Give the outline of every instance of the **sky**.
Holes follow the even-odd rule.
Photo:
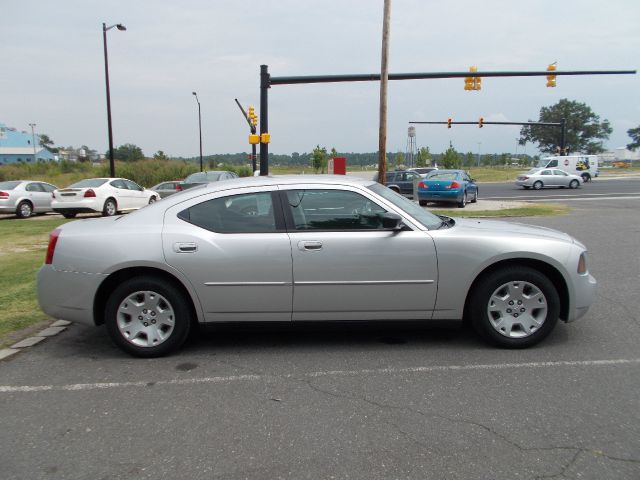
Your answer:
[[[20,2],[0,1],[0,122],[21,130],[30,130],[29,123],[36,123],[36,133],[47,133],[57,146],[86,145],[103,153],[108,147],[102,24],[126,24],[127,31],[107,31],[114,145],[135,143],[149,156],[160,150],[171,156],[198,156],[198,108],[192,92],[197,91],[201,104],[204,155],[249,151],[248,127],[233,99],[259,107],[259,66],[266,63],[272,76],[380,73],[383,0],[99,0],[24,0]],[[476,64],[480,71],[519,70],[545,70],[549,63],[558,62],[558,70],[637,70],[640,57],[640,3],[636,0],[531,0],[527,2],[500,0],[467,1],[391,0],[389,73],[463,71]],[[557,77],[557,88],[545,88],[545,77],[484,79],[481,92],[465,92],[463,79],[393,81],[389,83],[387,151],[406,151],[409,121],[474,121],[482,116],[487,121],[537,121],[541,107],[550,106],[565,98],[585,103],[602,119],[608,119],[614,131],[604,146],[612,150],[630,143],[626,130],[640,126],[640,75]],[[273,86],[269,92],[270,153],[310,152],[317,144],[341,152],[373,152],[378,150],[379,81],[329,84]],[[416,127],[416,144],[439,154],[451,144],[460,152],[538,154],[535,145],[518,146],[519,126],[420,126]]]

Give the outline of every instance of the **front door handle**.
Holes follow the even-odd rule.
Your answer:
[[[298,241],[298,246],[299,250],[304,251],[317,251],[321,250],[323,245],[321,241],[300,241],[299,243]]]
[[[174,248],[174,252],[179,253],[195,253],[198,249],[198,247],[196,243],[192,242],[178,242],[173,245]]]

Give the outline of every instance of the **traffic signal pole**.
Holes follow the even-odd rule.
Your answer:
[[[260,152],[260,175],[268,175],[268,143],[262,140],[265,135],[268,139],[268,89],[273,85],[350,82],[373,81],[381,81],[381,74],[328,75],[314,76],[293,76],[271,77],[267,65],[261,65],[260,70],[260,131],[261,135]],[[406,73],[388,74],[388,80],[406,80],[429,79],[460,78],[471,77],[475,78],[548,76],[551,72],[546,71],[504,71],[492,72],[488,71],[478,72],[442,72],[420,73]],[[555,70],[552,75],[557,76],[611,75],[628,74],[636,74],[636,70],[595,70],[573,71],[559,71]]]

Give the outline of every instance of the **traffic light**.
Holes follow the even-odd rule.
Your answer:
[[[255,113],[255,110],[253,106],[249,106],[247,115],[249,119],[250,124],[255,127],[257,124],[258,117]]]
[[[452,123],[452,118],[448,118],[447,123],[447,128],[449,128],[450,130]]]
[[[469,91],[474,90],[481,90],[481,78],[477,77],[464,77],[464,89]],[[471,66],[469,70],[472,74],[477,72],[477,66]]]
[[[557,87],[556,86],[556,75],[548,75],[546,76],[547,80],[546,87],[551,88]],[[545,69],[549,72],[552,72],[556,70],[557,66],[556,67],[556,62],[553,63],[548,65],[547,69]]]
[[[479,128],[483,128],[484,120],[484,118],[482,117],[479,118],[479,122],[478,124]]]

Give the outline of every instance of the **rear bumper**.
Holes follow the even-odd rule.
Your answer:
[[[60,213],[70,212],[75,213],[82,213],[101,212],[103,208],[103,200],[97,200],[94,198],[85,199],[65,202],[66,201],[53,201],[51,206],[53,211]]]
[[[439,202],[459,202],[463,199],[464,192],[456,190],[452,191],[436,191],[418,190],[417,194],[418,200],[426,201]]]
[[[36,284],[38,301],[41,309],[48,315],[54,318],[72,321],[89,325],[95,325],[93,310],[93,301],[98,288],[107,275],[57,271],[50,265],[43,265],[37,273]]]

